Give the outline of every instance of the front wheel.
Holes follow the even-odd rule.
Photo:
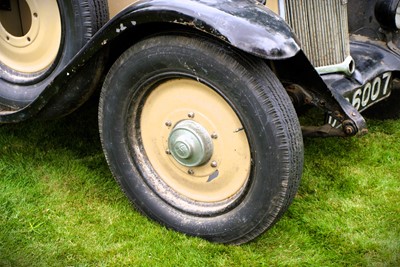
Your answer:
[[[154,37],[141,41],[126,51],[114,65],[107,76],[102,92],[99,115],[100,130],[104,151],[112,172],[128,197],[141,212],[164,225],[189,235],[198,236],[215,242],[240,244],[252,240],[273,225],[289,206],[297,190],[302,171],[303,157],[303,147],[301,131],[295,111],[285,90],[263,61],[249,57],[208,39],[172,35]]]

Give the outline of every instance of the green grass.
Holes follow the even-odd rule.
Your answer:
[[[103,156],[98,136],[95,110],[88,109],[58,121],[47,122],[33,121],[20,124],[0,126],[0,266],[400,266],[400,121],[369,121],[370,134],[362,138],[339,139],[306,139],[305,171],[297,197],[287,213],[272,229],[253,242],[240,246],[225,246],[186,236],[166,229],[138,214],[130,205],[112,178]]]

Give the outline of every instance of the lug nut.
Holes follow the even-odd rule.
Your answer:
[[[195,113],[194,112],[190,112],[188,115],[189,118],[193,119],[195,117]]]
[[[218,135],[216,133],[212,133],[211,136],[212,139],[218,139]]]
[[[165,125],[168,127],[171,127],[172,126],[172,122],[171,121],[167,121],[166,123],[165,121]]]
[[[188,171],[189,176],[190,175],[194,175],[194,170],[190,169]]]
[[[211,163],[211,167],[215,168],[219,166],[218,165],[217,161],[212,161]]]

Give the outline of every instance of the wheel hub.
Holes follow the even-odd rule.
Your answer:
[[[200,124],[190,120],[186,120],[178,123],[171,132],[171,133],[168,139],[168,146],[171,153],[174,159],[184,166],[189,167],[196,167],[200,166],[204,164],[210,160],[213,153],[213,143],[211,137],[205,128]]]

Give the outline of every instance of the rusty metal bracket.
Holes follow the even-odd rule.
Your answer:
[[[322,126],[303,126],[301,127],[302,131],[304,137],[346,137],[347,135],[341,129],[333,128],[330,124],[326,124]]]

